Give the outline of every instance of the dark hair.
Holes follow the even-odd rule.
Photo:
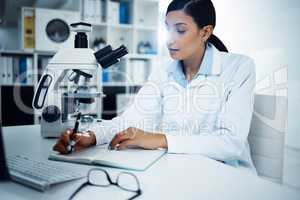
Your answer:
[[[168,6],[166,14],[167,14],[172,11],[181,10],[185,12],[188,15],[192,17],[198,26],[199,28],[203,28],[204,26],[211,25],[215,28],[216,22],[216,14],[214,6],[211,0],[173,0]],[[208,42],[212,44],[220,51],[228,52],[227,48],[219,38],[213,34],[212,34],[208,40]]]

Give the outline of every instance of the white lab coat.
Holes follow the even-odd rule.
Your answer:
[[[197,76],[189,83],[187,83],[185,87],[178,81],[178,77],[184,78],[183,73],[178,75],[180,63],[177,61],[172,62],[168,67],[161,67],[158,71],[154,71],[150,76],[147,83],[142,87],[136,96],[133,104],[121,115],[111,120],[107,120],[93,125],[90,129],[96,133],[97,144],[109,143],[113,136],[117,133],[129,127],[136,127],[152,133],[162,133],[166,135],[168,146],[168,153],[176,153],[199,154],[218,160],[239,168],[247,169],[256,174],[256,171],[251,159],[249,145],[247,140],[253,109],[253,91],[255,84],[255,68],[253,60],[248,57],[241,55],[221,52],[211,45],[208,45],[204,58]],[[212,59],[208,63],[209,54]]]

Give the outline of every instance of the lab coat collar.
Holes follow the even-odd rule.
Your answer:
[[[211,71],[206,75],[220,75],[222,71],[221,60],[222,53],[213,45],[212,44],[208,44],[211,46],[212,58]]]
[[[221,52],[212,45],[213,44],[208,43],[207,46],[202,63],[201,64],[199,71],[197,72],[196,76],[201,75],[211,76],[212,75],[220,75],[221,73]],[[184,76],[181,65],[181,61],[179,61],[177,60],[172,63],[169,68],[168,71],[169,74]]]

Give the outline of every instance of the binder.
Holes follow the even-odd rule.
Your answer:
[[[6,74],[7,72],[6,77],[6,84],[10,85],[13,84],[13,57],[6,57]]]
[[[26,57],[20,57],[19,64],[19,70],[20,82],[24,84],[28,83],[27,82],[26,72],[27,70],[27,64]]]
[[[2,57],[3,58],[3,62],[2,77],[2,85],[6,85],[8,84],[7,81],[8,80],[7,75],[8,74],[7,69],[8,60],[6,56]]]
[[[18,57],[14,57],[13,60],[13,83],[20,83],[19,80],[19,59]]]
[[[119,11],[120,3],[118,2],[108,1],[108,17],[107,22],[110,24],[119,24],[119,14],[120,16]]]
[[[102,82],[109,82],[110,81],[109,78],[109,70],[107,69],[106,71],[105,68],[102,72]]]
[[[2,56],[0,56],[0,85],[4,84],[6,80],[6,74],[4,69],[6,66],[5,62],[6,62],[4,57]]]
[[[34,84],[34,80],[33,67],[33,58],[29,57],[27,57],[26,60],[26,66],[27,70],[26,71],[26,75],[27,83],[30,84]]]
[[[129,24],[129,3],[127,2],[120,2],[120,14],[119,18],[120,18],[119,20],[121,24]]]

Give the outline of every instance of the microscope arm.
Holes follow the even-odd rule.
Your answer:
[[[47,69],[43,75],[40,80],[38,84],[38,86],[35,92],[33,100],[33,108],[37,109],[38,110],[42,109],[44,107],[46,98],[49,92],[51,94],[49,95],[54,95],[54,93],[58,91],[59,87],[59,85],[64,78],[67,73],[68,70],[54,70],[56,71]]]

